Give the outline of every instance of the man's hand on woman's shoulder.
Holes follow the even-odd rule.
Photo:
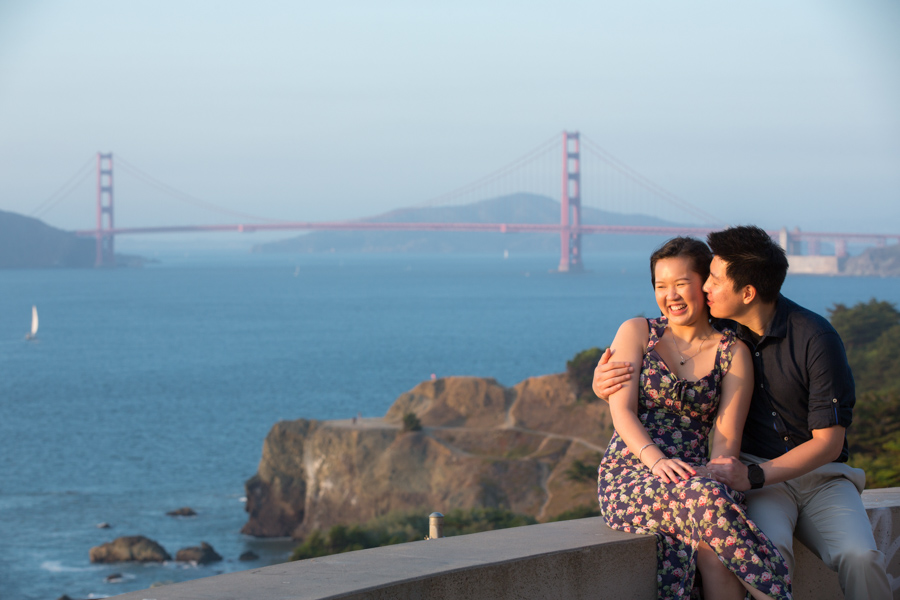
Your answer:
[[[601,399],[608,402],[609,396],[622,388],[622,383],[631,379],[634,368],[629,362],[609,362],[614,350],[607,348],[602,355],[594,372],[592,389],[597,396]]]

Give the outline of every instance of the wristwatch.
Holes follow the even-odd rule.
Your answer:
[[[751,489],[758,489],[763,487],[765,482],[765,471],[757,464],[750,464],[747,466],[748,472],[748,478],[751,485]]]

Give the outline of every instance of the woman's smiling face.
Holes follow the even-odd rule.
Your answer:
[[[708,312],[705,295],[702,288],[704,283],[700,274],[692,270],[692,260],[686,257],[673,257],[657,260],[654,271],[654,285],[656,301],[663,315],[668,318],[670,324],[683,325],[689,325],[697,323],[699,319],[708,320]]]

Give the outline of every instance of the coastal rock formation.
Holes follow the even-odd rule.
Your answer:
[[[200,546],[189,547],[179,550],[176,554],[176,561],[183,562],[192,562],[198,564],[207,564],[222,561],[222,556],[217,553],[212,546],[205,542],[201,542]]]
[[[277,422],[266,438],[258,473],[246,482],[248,520],[241,532],[259,537],[292,536],[299,539],[314,529],[323,529],[339,523],[358,523],[394,511],[420,510],[446,512],[455,508],[500,507],[545,520],[577,506],[596,503],[596,485],[566,476],[574,461],[596,464],[611,435],[611,420],[605,402],[579,403],[566,374],[530,378],[509,389],[488,378],[456,377],[424,382],[399,397],[384,418],[337,421],[300,420]],[[403,432],[403,415],[414,412],[423,426],[421,431]]]
[[[133,561],[138,562],[160,562],[171,560],[171,556],[167,553],[163,547],[156,542],[143,536],[124,536],[99,546],[90,549],[90,563],[112,563]]]
[[[892,277],[900,277],[900,245],[894,244],[889,246],[868,248],[858,256],[852,256],[847,259],[842,273],[847,275]]]

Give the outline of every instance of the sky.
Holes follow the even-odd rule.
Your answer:
[[[753,2],[617,0],[403,2],[397,0],[312,2],[211,0],[207,1],[3,0],[0,4],[0,209],[38,217],[62,229],[92,228],[95,222],[96,178],[92,173],[98,152],[113,152],[117,227],[240,222],[241,218],[180,201],[139,179],[126,165],[196,200],[241,213],[281,220],[315,221],[359,218],[422,202],[475,181],[566,130],[576,130],[652,181],[724,222],[825,231],[900,233],[900,35],[900,4],[892,0],[757,0]],[[679,222],[691,221],[677,206],[652,208],[658,216]]]

